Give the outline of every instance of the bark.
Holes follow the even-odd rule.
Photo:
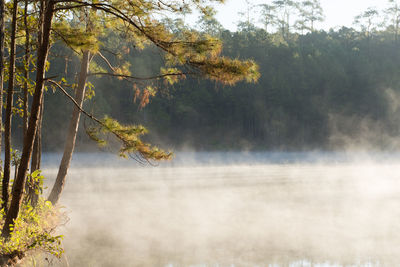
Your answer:
[[[59,199],[65,184],[67,173],[75,146],[76,137],[78,129],[80,118],[81,113],[79,108],[75,106],[73,110],[70,122],[62,159],[60,164],[59,169],[56,180],[48,199],[54,206],[58,201]],[[75,100],[79,105],[82,108],[85,93],[86,81],[87,78],[90,60],[90,55],[89,51],[84,51],[81,63],[80,75],[79,76],[78,85],[75,94]]]
[[[31,113],[28,126],[27,133],[24,139],[23,152],[22,150],[21,161],[18,170],[18,175],[14,183],[15,185],[12,191],[12,198],[10,207],[5,219],[5,223],[2,232],[2,236],[5,238],[9,238],[11,233],[10,226],[18,216],[22,200],[24,187],[26,179],[26,174],[32,153],[38,121],[44,88],[45,62],[46,64],[50,43],[50,34],[54,10],[55,0],[48,0],[45,2],[44,17],[40,31],[42,40],[38,48],[36,79],[35,91],[31,107]]]
[[[25,63],[26,65],[24,71],[24,77],[25,79],[23,91],[24,91],[23,102],[23,138],[26,134],[28,125],[28,82],[27,82],[29,78],[29,67],[30,63],[29,60],[30,40],[28,24],[27,20],[28,8],[28,0],[25,0],[25,6],[24,11],[25,9],[24,20],[25,34],[26,38],[25,45]]]
[[[3,99],[3,93],[4,69],[4,36],[5,32],[4,17],[4,4],[5,6],[4,0],[0,0],[0,150],[1,152],[2,132],[1,127],[3,124],[2,119]]]
[[[25,38],[26,36],[25,43],[25,53],[24,57],[25,61],[24,72],[24,77],[25,79],[23,89],[23,133],[22,138],[24,139],[27,131],[28,123],[28,84],[30,64],[29,59],[29,52],[30,40],[27,17],[28,11],[28,0],[25,0],[24,14],[24,18]],[[26,192],[30,191],[28,187],[25,188]],[[15,174],[16,176],[17,174],[17,168]]]
[[[43,116],[44,104],[44,100],[42,100],[40,115],[38,123],[33,152],[31,164],[31,173],[41,168],[42,143],[42,126]],[[30,202],[32,207],[36,207],[39,199],[39,195],[38,190],[39,186],[38,182],[33,182],[33,180],[31,184],[32,185],[27,188],[26,189],[28,195],[28,199]]]
[[[38,38],[38,45],[41,46],[42,44],[42,39],[43,33],[42,29],[44,24],[45,6],[46,4],[49,0],[40,0],[39,7],[39,21]]]
[[[9,195],[9,186],[11,166],[11,133],[12,111],[14,88],[15,64],[16,37],[17,19],[17,0],[13,0],[13,10],[11,28],[10,50],[9,61],[9,76],[7,94],[7,101],[5,121],[5,132],[4,134],[5,150],[4,173],[2,185],[2,192],[3,208],[7,214],[8,209]]]
[[[41,160],[42,144],[41,140],[42,134],[42,126],[43,116],[44,102],[42,98],[42,102],[38,122],[37,129],[35,139],[35,143],[34,143],[32,159],[31,164],[31,173],[41,168]]]

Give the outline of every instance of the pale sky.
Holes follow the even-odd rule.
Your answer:
[[[317,28],[321,28],[326,30],[338,26],[351,26],[355,16],[356,16],[364,11],[369,7],[374,7],[381,9],[387,7],[388,0],[320,0],[325,16],[325,21],[317,26]],[[239,18],[237,14],[240,11],[246,8],[245,0],[226,0],[225,4],[217,8],[218,11],[217,18],[225,28],[232,30],[236,30],[236,25]],[[265,0],[250,0],[251,3],[258,4],[270,2]]]

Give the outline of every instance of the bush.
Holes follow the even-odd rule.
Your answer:
[[[50,202],[41,197],[39,197],[37,204],[34,208],[29,201],[24,201],[21,207],[20,213],[13,226],[12,227],[12,233],[9,239],[0,238],[0,265],[13,263],[18,258],[20,259],[29,254],[40,253],[48,253],[59,258],[64,251],[61,245],[62,235],[56,235],[55,231],[58,226],[65,222],[65,216],[60,212],[59,208],[54,207]],[[4,209],[0,211],[0,224],[4,225],[5,214]]]

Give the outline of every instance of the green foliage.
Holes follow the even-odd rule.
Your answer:
[[[105,73],[106,71],[106,69],[98,64],[94,61],[93,61],[90,63],[89,70],[92,73]]]
[[[21,158],[21,152],[19,150],[15,149],[12,149],[11,147],[11,162],[13,166],[18,166],[20,162]]]
[[[60,214],[58,210],[52,206],[50,202],[40,198],[38,205],[34,208],[27,203],[22,204],[21,211],[13,226],[12,227],[13,231],[10,238],[7,240],[1,237],[0,238],[0,255],[11,255],[16,252],[23,253],[35,251],[46,252],[58,257],[62,256],[63,250],[61,245],[62,235],[54,235],[54,231],[60,222]],[[3,209],[0,213],[0,223],[4,225],[4,219],[5,215]]]
[[[223,57],[219,57],[214,60],[210,60],[203,63],[199,63],[199,68],[203,70],[206,75],[209,79],[216,80],[224,83],[225,84],[232,85],[243,79],[243,74],[246,73],[245,78],[246,82],[255,82],[260,78],[259,68],[257,64],[252,60],[248,60],[242,61],[237,59],[233,60],[228,58]]]
[[[87,50],[94,52],[98,51],[99,47],[99,42],[97,38],[97,33],[94,31],[88,31],[82,27],[73,27],[64,21],[53,24],[53,29],[59,38],[69,46],[74,49],[78,49]]]
[[[28,175],[26,188],[38,196],[38,200],[35,206],[31,206],[30,195],[26,193],[22,202],[19,215],[11,227],[12,231],[10,238],[6,239],[0,236],[0,257],[8,257],[19,254],[31,254],[36,252],[41,253],[48,253],[58,257],[62,256],[63,250],[61,243],[63,236],[55,233],[57,227],[66,221],[65,216],[61,213],[60,209],[52,206],[51,202],[47,201],[41,196],[43,192],[43,184],[44,178],[41,174],[41,170],[35,170],[32,174]],[[4,209],[0,211],[0,225],[4,225],[5,215]],[[19,161],[18,151],[13,150],[13,161]]]
[[[90,82],[88,82],[86,83],[85,100],[89,100],[92,99],[95,95],[94,85]]]
[[[184,79],[186,77],[179,69],[175,68],[163,68],[162,66],[161,71],[161,75],[164,75],[164,78],[167,83],[167,84],[172,85],[178,82],[179,82],[180,79]]]
[[[153,159],[154,160],[168,160],[172,158],[172,153],[163,151],[158,148],[144,142],[139,138],[143,135],[147,133],[147,129],[140,125],[122,125],[117,121],[107,116],[101,121],[101,126],[93,127],[87,129],[87,133],[92,140],[96,141],[99,145],[103,146],[107,144],[106,140],[100,136],[102,135],[112,133],[122,144],[119,152],[121,157],[127,157],[127,155],[136,153],[145,160]]]
[[[34,194],[40,196],[38,195],[42,195],[43,191],[44,176],[41,175],[41,170],[36,170],[32,173],[27,175],[27,179],[26,183],[27,183],[26,187]],[[33,196],[27,195],[26,197],[28,201]]]

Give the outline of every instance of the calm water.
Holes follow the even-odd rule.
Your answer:
[[[61,202],[66,208],[71,221],[60,230],[65,236],[64,245],[70,266],[395,266],[400,264],[400,163],[398,155],[380,154],[375,156],[319,153],[253,153],[242,154],[236,153],[179,153],[175,162],[154,167],[142,167],[131,162],[118,160],[115,156],[106,155],[80,154],[76,155]],[[50,178],[56,175],[56,165],[59,155],[47,154],[45,160],[45,175]]]

